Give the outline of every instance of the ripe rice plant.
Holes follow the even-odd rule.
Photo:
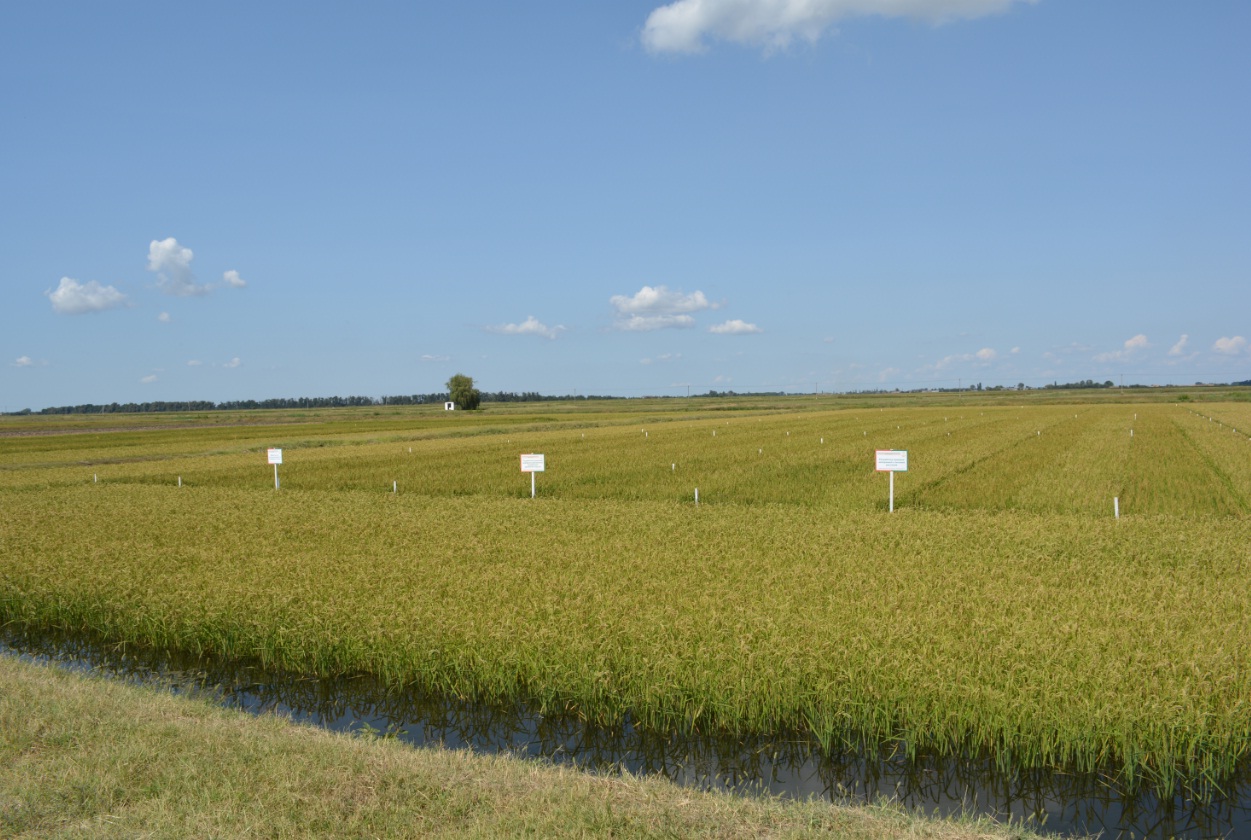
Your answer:
[[[1046,404],[684,414],[525,415],[474,434],[441,419],[371,435],[364,421],[286,439],[281,492],[275,490],[259,433],[160,429],[150,448],[124,437],[124,456],[83,465],[81,452],[108,453],[106,433],[85,447],[70,434],[32,448],[0,449],[0,620],[90,628],[118,640],[243,657],[314,673],[371,672],[390,682],[482,698],[524,698],[596,719],[670,729],[809,732],[828,744],[897,742],[908,750],[985,751],[1007,768],[1049,766],[1116,771],[1127,783],[1200,786],[1227,778],[1251,748],[1251,611],[1246,590],[1249,443],[1174,405],[1056,405]],[[909,449],[911,470],[898,476],[896,515],[885,514],[886,478],[872,470],[875,448]],[[547,453],[534,501],[517,454]],[[1124,502],[1122,519],[1112,518],[1111,496]]]

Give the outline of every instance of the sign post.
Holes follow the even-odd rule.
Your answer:
[[[282,462],[282,449],[278,448],[270,448],[268,451],[268,463],[274,465],[274,472],[275,490],[279,489],[279,480],[278,467]]]
[[[893,514],[894,506],[894,473],[898,471],[908,471],[908,454],[906,450],[876,450],[876,470],[880,472],[885,471],[890,472],[890,484],[889,511]]]
[[[520,459],[520,468],[523,473],[529,472],[531,476],[531,498],[535,498],[536,494],[535,473],[545,471],[545,458],[544,454],[531,454],[521,454]]]

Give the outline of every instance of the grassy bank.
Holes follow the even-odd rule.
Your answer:
[[[393,742],[353,738],[295,725],[273,717],[253,718],[202,702],[85,677],[0,657],[0,835],[10,838],[97,837],[351,837],[374,836],[473,837],[517,836],[713,837],[948,838],[954,840],[1026,836],[992,824],[921,819],[888,807],[844,807],[695,793],[654,778],[598,777],[506,757],[407,747]]]

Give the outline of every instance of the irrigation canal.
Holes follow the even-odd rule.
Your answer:
[[[1183,794],[1161,800],[1149,789],[1127,794],[1106,776],[1052,771],[1001,773],[989,757],[944,757],[924,754],[909,761],[898,749],[871,755],[860,749],[825,755],[817,745],[798,736],[750,739],[653,733],[631,727],[603,728],[577,718],[542,716],[523,704],[493,705],[385,688],[369,677],[310,678],[266,669],[255,663],[216,660],[116,645],[88,636],[10,627],[0,628],[0,653],[100,674],[132,683],[162,686],[173,692],[207,694],[226,706],[254,713],[276,713],[337,731],[372,732],[416,745],[431,744],[544,758],[601,773],[623,768],[636,773],[659,773],[678,783],[695,787],[855,802],[887,797],[923,813],[949,815],[967,810],[1012,819],[1048,833],[1100,834],[1105,838],[1251,838],[1251,767],[1244,770],[1226,795],[1199,800]]]

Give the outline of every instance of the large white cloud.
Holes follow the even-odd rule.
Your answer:
[[[567,328],[560,326],[548,327],[531,315],[523,322],[516,324],[508,324],[486,327],[487,331],[505,335],[535,335],[545,337],[549,339],[554,339]]]
[[[103,286],[94,280],[83,283],[68,277],[63,277],[56,290],[47,292],[54,310],[61,314],[79,314],[102,311],[125,305],[127,297],[113,286]]]
[[[648,331],[667,328],[690,328],[695,322],[690,313],[717,308],[715,304],[711,303],[701,290],[688,294],[662,286],[644,286],[632,296],[614,295],[609,299],[617,314],[616,328],[629,331]]]
[[[175,238],[170,237],[163,240],[151,240],[149,249],[148,269],[158,275],[158,286],[165,293],[178,296],[191,296],[208,294],[210,286],[198,283],[190,265],[194,256],[192,250],[179,244]]]
[[[706,48],[705,39],[722,40],[774,49],[786,48],[795,39],[814,43],[827,30],[843,19],[868,16],[899,17],[935,23],[980,17],[1005,11],[1018,2],[1038,2],[1034,0],[678,0],[653,10],[646,20],[641,35],[642,44],[651,52],[698,53]]]
[[[610,302],[620,314],[663,314],[688,313],[714,308],[702,291],[696,291],[688,295],[661,285],[656,287],[644,286],[633,296],[616,295],[610,298]]]

